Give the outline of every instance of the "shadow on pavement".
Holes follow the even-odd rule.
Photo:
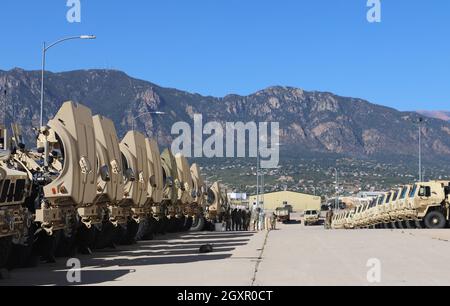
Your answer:
[[[240,246],[245,246],[255,233],[251,232],[219,233],[210,232],[206,233],[171,234],[166,236],[160,236],[151,241],[144,241],[132,246],[124,247],[119,247],[115,250],[96,252],[90,256],[78,256],[82,266],[82,285],[100,284],[116,280],[134,272],[135,267],[144,266],[182,264],[204,261],[213,261],[231,258],[233,250]],[[16,285],[31,285],[35,286],[44,285],[54,285],[67,286],[76,285],[68,282],[66,278],[67,274],[66,259],[59,259],[56,264],[48,265],[42,265],[36,268],[16,270],[11,272],[11,280],[0,280],[0,286]],[[214,253],[204,254],[199,254],[199,248],[206,243],[213,244]],[[178,241],[167,241],[163,238],[176,240]],[[105,269],[117,268],[113,270],[105,270]]]

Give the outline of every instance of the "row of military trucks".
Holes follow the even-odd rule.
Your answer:
[[[81,104],[66,102],[48,124],[38,130],[37,147],[29,150],[23,143],[18,126],[14,124],[10,136],[7,129],[1,129],[0,142],[0,269],[33,266],[41,260],[52,262],[58,257],[72,256],[78,252],[88,254],[97,249],[114,248],[118,245],[129,245],[141,240],[150,240],[157,234],[204,230],[207,225],[212,225],[228,204],[225,193],[218,182],[209,187],[205,184],[197,164],[190,166],[186,158],[180,154],[174,155],[168,148],[161,153],[157,143],[136,131],[129,131],[120,142],[113,121],[100,115],[93,116],[91,110]]]
[[[402,186],[373,198],[358,205],[351,209],[341,211],[335,214],[332,219],[332,229],[358,229],[367,228],[376,229],[380,228],[393,229],[412,229],[416,228],[421,229],[440,229],[447,228],[450,224],[450,181],[431,181],[427,182],[419,182],[415,184]]]

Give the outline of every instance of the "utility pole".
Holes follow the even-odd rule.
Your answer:
[[[421,182],[423,181],[422,172],[422,125],[424,121],[425,120],[421,117],[420,116],[418,125],[419,127],[419,182]]]

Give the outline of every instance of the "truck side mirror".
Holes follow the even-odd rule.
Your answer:
[[[103,165],[105,166],[100,167],[100,173],[101,179],[105,182],[109,182],[111,179],[109,169],[107,165]]]

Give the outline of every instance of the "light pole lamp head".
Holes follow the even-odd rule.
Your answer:
[[[80,39],[96,39],[96,36],[94,35],[82,35],[81,34]]]

